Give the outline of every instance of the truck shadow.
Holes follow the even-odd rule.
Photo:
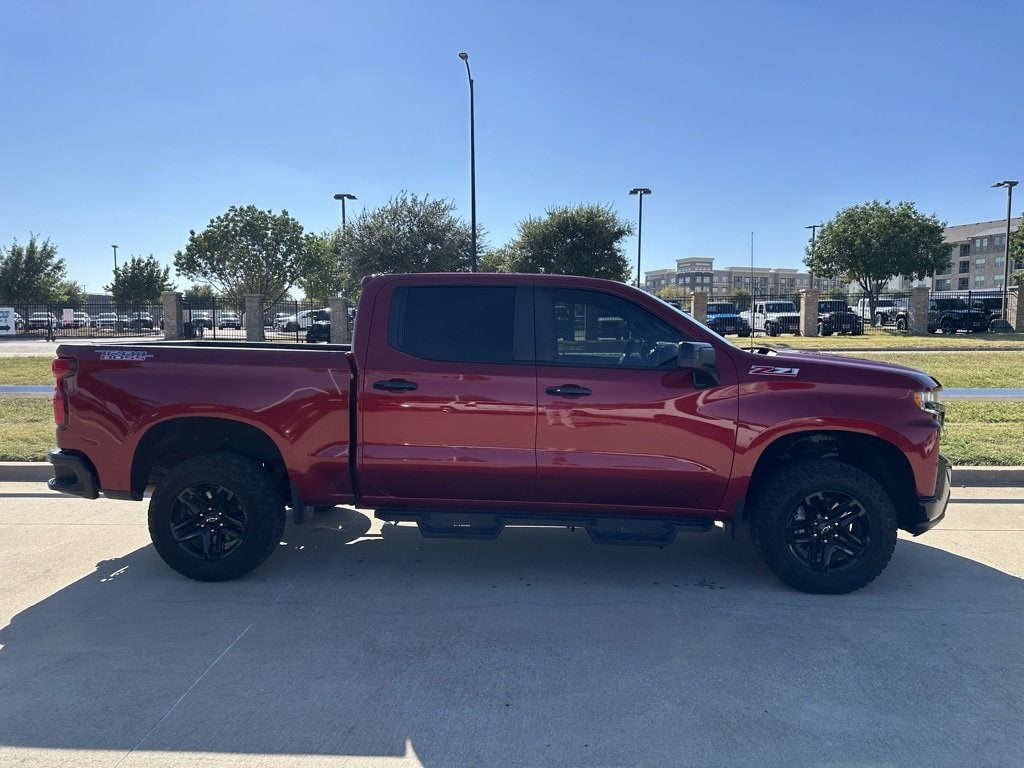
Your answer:
[[[407,765],[817,765],[841,753],[843,765],[968,765],[985,749],[986,765],[1012,765],[1024,747],[1018,705],[1024,677],[1019,658],[1024,625],[1023,581],[977,562],[901,538],[893,562],[876,583],[853,595],[826,597],[799,594],[777,583],[744,537],[733,542],[724,531],[684,538],[664,550],[594,545],[582,531],[513,528],[494,541],[423,540],[413,526],[378,525],[356,511],[338,507],[301,526],[290,526],[276,555],[247,578],[220,584],[194,583],[171,572],[149,546],[98,564],[96,570],[17,614],[0,635],[0,756],[4,749],[46,749],[46,765],[81,765],[79,750],[112,751],[111,765],[133,750],[141,766],[158,753],[240,755],[260,766],[284,755],[307,756],[318,765],[349,764],[352,757],[402,758]]]

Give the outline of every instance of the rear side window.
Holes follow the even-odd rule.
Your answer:
[[[523,315],[523,303],[519,288],[512,286],[410,286],[397,288],[392,303],[389,327],[389,341],[392,347],[410,355],[430,360],[490,363],[505,363],[522,362],[529,355],[516,355],[515,332],[517,318]]]

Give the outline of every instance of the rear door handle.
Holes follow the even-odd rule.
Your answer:
[[[576,385],[566,384],[565,385],[553,386],[549,387],[545,390],[547,394],[557,396],[569,398],[576,398],[590,395],[592,391],[588,388]]]
[[[374,382],[373,387],[374,389],[390,391],[408,391],[417,389],[418,384],[406,380],[396,379],[385,380]]]

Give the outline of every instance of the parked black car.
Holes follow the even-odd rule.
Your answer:
[[[964,299],[957,297],[937,298],[929,300],[927,331],[931,333],[940,332],[944,334],[951,334],[961,330],[969,332],[982,332],[987,330],[990,320],[982,310],[970,308]],[[895,319],[897,330],[906,330],[910,328],[908,312],[907,308],[900,308]]]
[[[848,305],[844,299],[828,299],[818,301],[818,335],[823,336],[829,336],[834,333],[843,334],[859,335],[863,333],[863,320]]]
[[[330,342],[331,324],[329,320],[327,321],[317,321],[311,324],[307,329],[306,338],[306,343]]]

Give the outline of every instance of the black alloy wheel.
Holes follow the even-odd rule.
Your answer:
[[[266,469],[258,461],[230,453],[210,453],[188,459],[170,470],[154,491],[149,508],[149,531],[154,546],[161,558],[172,568],[187,577],[203,581],[224,581],[239,577],[262,563],[279,544],[285,523],[284,497]]]
[[[769,566],[783,582],[801,591],[822,594],[842,594],[860,589],[878,576],[890,560],[896,544],[897,518],[891,499],[878,482],[860,469],[834,459],[811,459],[785,464],[766,480],[753,504],[751,528],[752,538]]]
[[[785,538],[789,553],[800,564],[814,571],[829,573],[841,571],[854,566],[863,559],[870,548],[872,535],[870,521],[863,506],[856,498],[844,493],[830,491],[813,493],[803,498],[791,512],[785,528]]]

